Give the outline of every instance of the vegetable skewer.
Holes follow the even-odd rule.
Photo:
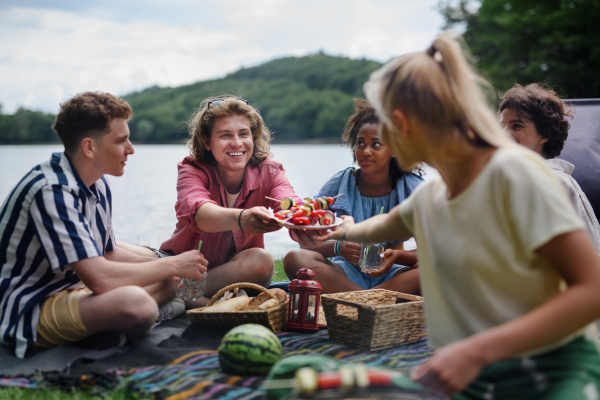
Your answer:
[[[268,380],[263,383],[263,388],[267,390],[274,389],[293,389],[297,392],[305,394],[310,394],[318,390],[343,389],[351,389],[355,387],[362,388],[370,386],[389,386],[392,382],[392,378],[403,376],[401,372],[372,369],[367,370],[363,364],[357,364],[353,366],[341,366],[338,371],[321,372],[319,373],[314,369],[310,367],[305,367],[298,369],[294,379]]]
[[[266,198],[275,201],[279,201],[281,205],[281,210],[273,215],[275,218],[279,219],[281,223],[285,223],[291,219],[293,224],[302,226],[319,224],[323,226],[327,226],[333,224],[336,219],[335,214],[328,208],[336,201],[334,199],[344,194],[342,193],[334,197],[305,198],[304,200],[296,200],[286,196],[282,201],[265,195]]]
[[[281,200],[277,199],[267,196],[265,196],[265,198],[270,200],[277,201],[281,203],[282,203],[282,208],[285,209],[289,209],[292,206],[296,205],[296,201],[295,200],[288,197],[285,198]],[[327,198],[328,200],[331,199],[333,200],[340,196],[344,194],[345,193],[341,193],[337,195],[336,196]],[[283,207],[285,201],[285,203],[289,202],[290,206],[290,207]],[[331,204],[334,202],[330,201],[328,202]],[[312,202],[316,199],[311,199]],[[306,201],[303,202],[306,203]]]

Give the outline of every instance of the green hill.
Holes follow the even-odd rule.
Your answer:
[[[289,57],[274,60],[252,68],[243,68],[221,79],[210,80],[173,88],[163,88],[156,86],[124,96],[133,108],[134,115],[130,123],[133,141],[137,143],[154,143],[183,142],[188,136],[186,123],[204,98],[215,95],[232,94],[242,97],[259,109],[266,123],[274,134],[274,143],[294,142],[310,140],[331,141],[339,139],[347,119],[353,110],[352,97],[364,97],[362,86],[372,72],[382,65],[376,61],[357,60],[318,53],[303,57]],[[2,115],[0,107],[0,144],[59,141],[50,128],[54,115],[21,109],[13,115]]]
[[[320,53],[304,57],[291,57],[274,60],[256,67],[242,69],[221,79],[200,82],[175,88],[164,88],[154,87],[123,97],[133,106],[134,116],[130,124],[133,140],[140,142],[150,142],[181,141],[187,137],[186,123],[203,98],[216,95],[233,94],[242,97],[259,109],[266,123],[274,134],[275,143],[308,140],[336,140],[340,135],[347,119],[353,109],[352,97],[363,96],[362,85],[368,78],[369,74],[382,64],[376,62],[330,56]]]
[[[0,144],[32,143],[59,142],[58,137],[51,127],[56,115],[19,108],[14,114],[9,115],[2,114],[2,110],[0,105]]]

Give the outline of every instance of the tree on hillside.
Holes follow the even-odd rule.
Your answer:
[[[321,140],[332,141],[339,140],[345,124],[353,109],[352,97],[364,97],[362,86],[372,72],[382,65],[378,61],[354,60],[344,57],[336,57],[320,53],[302,57],[288,57],[274,60],[255,67],[242,69],[221,79],[200,82],[175,88],[164,88],[154,87],[125,96],[135,112],[130,125],[133,140],[137,142],[183,142],[188,135],[185,124],[204,98],[229,94],[242,97],[259,109],[267,125],[274,133],[274,143],[309,140]]]
[[[32,143],[49,142],[58,142],[59,138],[51,128],[55,118],[55,116],[51,114],[19,108],[13,115],[0,114],[0,144]]]
[[[242,69],[223,78],[172,88],[151,87],[123,97],[133,108],[133,117],[129,124],[133,141],[137,143],[183,143],[188,136],[186,123],[204,98],[229,94],[242,97],[259,109],[267,125],[274,134],[274,143],[295,142],[307,140],[318,141],[339,141],[346,122],[353,110],[352,97],[364,97],[362,86],[372,72],[382,65],[378,61],[356,60],[319,53],[303,57],[288,57],[274,60],[255,67]],[[21,109],[13,115],[2,115],[0,110],[0,144],[11,143],[26,143],[56,141],[58,136],[50,129],[54,115]]]
[[[372,72],[382,65],[378,62],[364,59],[354,60],[344,57],[329,56],[321,52],[303,57],[289,57],[274,60],[256,67],[242,69],[227,76],[230,79],[263,79],[268,80],[287,79],[303,83],[310,89],[337,89],[353,96],[363,96],[362,86]]]
[[[499,91],[505,91],[515,83],[525,84],[544,81],[555,87],[559,93],[570,98],[600,98],[600,0],[464,0],[452,1],[441,1],[439,9],[446,19],[446,27],[461,25],[466,26],[464,37],[481,72]]]

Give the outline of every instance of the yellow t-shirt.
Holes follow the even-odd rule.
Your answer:
[[[430,345],[436,348],[517,318],[545,302],[566,288],[564,281],[555,270],[535,254],[535,250],[560,234],[584,228],[564,190],[542,158],[530,151],[511,148],[500,148],[494,154],[486,166],[465,191],[448,201],[446,184],[438,177],[419,185],[409,198],[400,204],[400,215],[406,225],[413,233],[418,245],[419,269]],[[560,345],[582,334],[583,330],[560,341]]]

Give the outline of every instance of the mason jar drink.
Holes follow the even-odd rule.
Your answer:
[[[382,259],[381,255],[385,249],[382,243],[376,244],[361,244],[361,251],[360,255],[359,264],[360,268],[366,270],[377,270],[381,267]]]
[[[181,278],[176,289],[176,296],[184,299],[193,301],[199,299],[204,295],[206,288],[207,273],[204,271],[202,278]]]

